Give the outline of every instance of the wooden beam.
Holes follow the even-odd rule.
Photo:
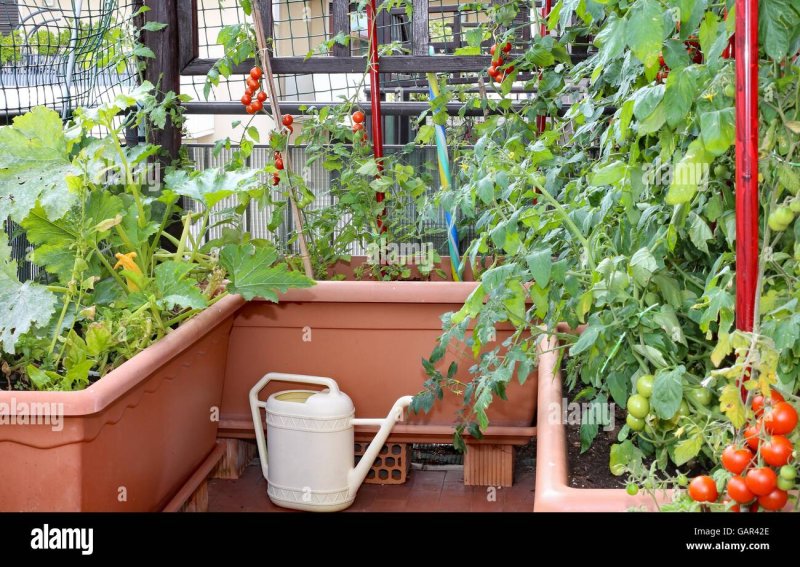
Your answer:
[[[333,0],[332,5],[332,17],[333,27],[332,31],[334,36],[341,33],[348,37],[350,33],[350,27],[349,0]],[[350,45],[343,45],[335,43],[332,50],[334,57],[350,57]]]
[[[413,0],[412,31],[412,54],[416,56],[428,56],[429,44],[429,0]]]
[[[180,94],[180,83],[179,52],[179,29],[177,0],[145,0],[144,5],[151,9],[144,14],[145,22],[154,22],[166,24],[166,27],[158,31],[142,31],[142,42],[154,52],[154,58],[148,60],[144,75],[145,79],[158,86],[160,91],[165,93],[171,91]],[[148,127],[148,141],[161,146],[168,158],[163,161],[168,162],[178,158],[181,142],[181,129],[174,124],[168,116],[165,128]]]
[[[381,73],[416,73],[439,72],[479,72],[487,69],[490,64],[490,56],[430,56],[422,57],[411,55],[381,56]],[[350,73],[364,73],[368,65],[365,57],[341,57],[315,56],[307,59],[303,57],[278,57],[272,58],[273,71],[277,74]],[[183,75],[200,76],[206,75],[216,61],[212,59],[197,59],[184,69]],[[248,60],[233,68],[233,74],[247,74],[253,64],[253,60]]]
[[[183,69],[199,56],[198,19],[197,0],[177,0],[178,49],[179,67]]]
[[[261,27],[267,41],[266,50],[272,55],[274,52],[274,31],[273,6],[272,0],[261,0],[261,9],[253,14],[253,18],[259,18]]]

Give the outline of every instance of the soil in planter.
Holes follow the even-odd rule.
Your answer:
[[[567,436],[569,471],[569,485],[574,488],[598,489],[611,488],[623,488],[626,484],[626,476],[615,477],[610,471],[609,460],[612,445],[618,442],[618,435],[621,428],[625,423],[626,411],[615,405],[615,426],[612,430],[604,431],[601,427],[593,443],[585,453],[581,453],[580,424],[566,424]],[[689,470],[682,470],[690,477],[705,473],[699,466]],[[669,475],[675,475],[679,472],[673,464],[669,462],[666,471]],[[648,468],[652,462],[653,458],[645,458],[644,463]],[[572,391],[568,396],[571,402],[577,391]]]
[[[601,428],[591,446],[585,453],[581,454],[580,425],[567,425],[567,437],[569,469],[569,485],[574,488],[620,488],[625,486],[624,477],[617,477],[611,474],[609,466],[609,457],[612,445],[617,442],[617,436],[621,427],[625,422],[625,412],[615,405],[615,421],[616,427],[609,431],[605,431]]]

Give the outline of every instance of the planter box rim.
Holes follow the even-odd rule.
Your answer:
[[[480,282],[392,281],[317,281],[313,287],[302,289],[291,289],[279,296],[279,303],[286,302],[384,303],[463,303]],[[255,299],[261,302],[268,301],[264,299]]]
[[[628,495],[624,488],[592,489],[582,489],[569,486],[569,469],[566,427],[560,420],[553,420],[549,408],[554,404],[562,404],[563,396],[561,372],[557,366],[559,359],[554,349],[559,343],[553,336],[541,341],[537,348],[539,354],[538,375],[537,446],[536,487],[534,505],[534,512],[623,512],[631,508],[656,511],[656,502],[643,491],[635,496]],[[660,504],[669,502],[672,498],[672,492],[657,492],[657,499]],[[579,335],[583,328],[571,331]],[[569,328],[561,325],[560,330]]]
[[[183,352],[198,340],[212,331],[228,317],[238,310],[245,302],[240,295],[229,295],[192,318],[155,343],[151,345],[87,388],[79,391],[0,391],[0,403],[31,404],[64,404],[58,409],[63,411],[63,416],[85,416],[99,413],[153,373]]]

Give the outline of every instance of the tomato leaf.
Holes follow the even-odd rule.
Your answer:
[[[716,110],[703,112],[700,117],[700,121],[703,144],[707,152],[714,156],[718,156],[723,154],[728,150],[735,140],[735,113],[733,108],[729,107],[721,110]]]
[[[702,448],[703,444],[703,438],[701,434],[696,434],[678,442],[675,447],[673,455],[673,460],[677,466],[681,466],[697,456]]]
[[[681,365],[671,370],[662,370],[657,373],[655,377],[652,394],[650,400],[651,407],[657,416],[662,419],[671,419],[677,412],[680,407],[683,396],[682,378],[686,371],[685,367]]]
[[[661,49],[664,27],[661,4],[655,0],[638,0],[630,10],[628,23],[626,27],[627,43],[636,57],[647,67],[657,65]]]
[[[664,99],[664,103],[666,107],[666,120],[670,127],[674,129],[679,125],[691,110],[696,93],[696,85],[693,74],[684,68],[671,71],[667,79]]]
[[[545,288],[549,285],[553,265],[552,258],[552,249],[548,247],[535,250],[525,258],[532,276],[538,285]]]

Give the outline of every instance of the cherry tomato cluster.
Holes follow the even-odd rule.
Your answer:
[[[361,111],[355,111],[352,115],[352,119],[353,123],[352,130],[353,133],[358,135],[359,132],[364,132],[365,114]]]
[[[730,445],[722,451],[721,462],[724,468],[733,475],[727,482],[726,492],[729,499],[736,503],[732,509],[738,510],[741,505],[749,505],[751,511],[765,510],[776,511],[783,509],[788,501],[788,491],[794,487],[797,474],[794,464],[794,446],[787,436],[794,431],[798,423],[798,412],[779,392],[772,390],[768,398],[758,395],[751,401],[756,420],[744,429],[744,446]],[[696,502],[717,502],[718,496],[715,480],[707,476],[698,476],[689,484],[689,494]]]
[[[287,128],[287,130],[291,133],[293,133],[293,122],[294,120],[292,115],[288,114],[283,116],[282,121],[283,126]]]
[[[511,43],[507,42],[501,47],[495,43],[490,49],[490,53],[492,57],[491,65],[486,72],[493,82],[502,83],[508,75],[514,71],[514,65],[503,66],[505,62],[504,56],[507,56],[510,52],[512,48]]]
[[[282,155],[280,151],[274,151],[274,162],[275,168],[279,171],[273,172],[272,183],[275,186],[280,183],[280,174],[279,172],[284,170],[285,166],[283,160]],[[284,125],[285,123],[285,116],[284,118]]]
[[[266,92],[262,90],[261,80],[263,75],[262,69],[256,66],[252,68],[246,80],[247,85],[244,94],[240,100],[242,104],[246,109],[249,114],[254,114],[262,110],[264,103],[268,97]]]

